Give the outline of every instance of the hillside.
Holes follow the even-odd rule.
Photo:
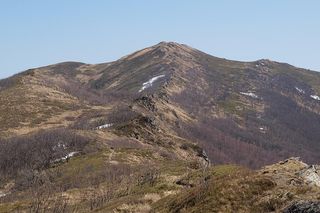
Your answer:
[[[296,201],[311,202],[320,198],[318,185],[301,175],[310,167],[296,159],[284,160],[292,156],[298,156],[307,164],[317,164],[320,160],[320,74],[315,72],[268,60],[260,60],[253,62],[239,62],[214,57],[185,45],[172,42],[163,42],[136,52],[113,62],[100,64],[87,64],[76,62],[68,62],[32,69],[0,81],[0,212],[20,211],[45,212],[86,212],[90,211],[111,212],[204,212],[212,210],[230,212],[240,208],[242,212],[269,212],[283,210]],[[235,193],[242,193],[243,197],[229,197]],[[292,185],[290,177],[298,183]],[[220,200],[215,199],[219,194],[223,195]],[[289,165],[289,169],[283,171],[283,167]],[[316,169],[312,174],[318,178]],[[279,196],[288,196],[279,200]]]

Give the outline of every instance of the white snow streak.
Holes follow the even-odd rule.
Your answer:
[[[304,90],[297,87],[294,88],[300,93],[305,94],[305,91]]]
[[[95,128],[99,130],[102,129],[108,128],[114,125],[111,123],[110,124],[105,124],[97,127]]]
[[[65,159],[64,160],[72,157],[79,153],[80,152],[72,152],[70,153],[61,159]]]
[[[319,100],[320,102],[320,97],[316,95],[310,95],[310,97],[316,100]]]
[[[259,98],[257,95],[251,92],[240,92],[240,94],[248,96],[254,98]]]
[[[70,159],[70,158],[75,156],[75,155],[79,153],[80,152],[75,152],[77,151],[73,152],[72,152],[63,157],[59,159],[54,160],[53,163],[56,163]]]
[[[139,91],[139,93],[148,88],[151,87],[154,82],[160,78],[162,78],[166,76],[164,75],[158,75],[160,76],[156,76],[152,78],[146,82],[144,82],[142,87]]]

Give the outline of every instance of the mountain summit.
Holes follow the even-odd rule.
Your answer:
[[[9,78],[0,81],[0,201],[4,199],[5,205],[0,204],[0,208],[17,210],[14,203],[19,203],[21,209],[30,208],[31,213],[38,206],[63,206],[65,199],[69,210],[83,203],[85,210],[89,205],[91,210],[144,212],[153,209],[164,212],[176,212],[191,205],[184,196],[189,196],[196,202],[202,203],[191,195],[213,180],[217,180],[220,185],[207,190],[222,190],[223,178],[229,177],[229,183],[244,186],[249,186],[250,190],[235,189],[259,201],[259,210],[284,208],[290,202],[289,197],[281,204],[264,200],[276,198],[274,194],[262,194],[266,190],[280,194],[285,192],[277,185],[285,184],[272,176],[269,168],[256,173],[241,166],[255,169],[295,156],[310,164],[318,163],[320,159],[320,74],[283,63],[266,60],[247,62],[233,61],[215,57],[185,45],[172,42],[162,42],[154,46],[143,49],[113,62],[98,64],[87,64],[76,62],[66,62],[28,70]],[[308,188],[307,178],[295,174],[295,184]],[[290,162],[304,166],[294,171],[301,172],[309,171],[307,165],[291,158]],[[169,195],[177,195],[175,204],[169,202],[172,209],[161,208],[168,205]],[[294,187],[286,185],[289,191],[301,197]],[[212,166],[220,164],[235,164],[239,166]],[[259,199],[250,187],[258,190]],[[222,201],[213,205],[224,206]],[[290,170],[286,177],[295,172]],[[38,199],[31,201],[30,196]],[[248,175],[248,182],[243,182]],[[195,212],[199,206],[195,204]],[[189,188],[193,189],[182,194]]]

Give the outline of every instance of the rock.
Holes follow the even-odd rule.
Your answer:
[[[300,202],[295,202],[288,207],[282,212],[284,213],[320,213],[320,202],[306,201],[298,201]]]
[[[153,112],[157,111],[156,110],[155,101],[151,98],[147,96],[144,96],[138,99],[136,99],[136,102],[143,106],[145,108]]]
[[[299,175],[309,184],[311,185],[315,185],[320,187],[320,178],[319,173],[320,173],[315,165],[311,165],[306,169],[301,171]]]

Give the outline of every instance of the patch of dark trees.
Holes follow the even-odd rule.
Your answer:
[[[56,129],[52,130],[38,131],[37,133],[25,136],[20,136],[7,139],[0,139],[0,179],[15,178],[22,176],[49,168],[52,162],[65,156],[74,151],[81,152],[85,146],[90,142],[89,138],[81,136],[70,130],[64,129]]]

